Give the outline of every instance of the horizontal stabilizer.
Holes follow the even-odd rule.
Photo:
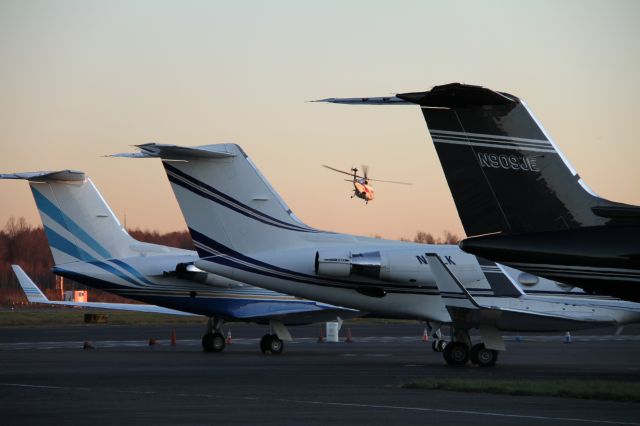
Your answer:
[[[414,105],[414,103],[400,98],[396,96],[392,96],[390,97],[376,97],[354,98],[329,98],[311,101],[312,102],[322,102],[340,104],[370,105]]]
[[[0,179],[17,179],[33,181],[83,181],[85,178],[85,173],[80,171],[72,170],[62,170],[60,171],[44,171],[28,172],[16,173],[0,174]]]
[[[116,303],[84,302],[62,301],[52,301],[48,299],[24,271],[17,265],[12,265],[12,269],[16,275],[17,279],[27,298],[30,303],[40,303],[55,306],[70,306],[74,307],[103,309],[152,313],[165,314],[183,316],[196,316],[198,315],[166,308],[154,305],[142,304]]]
[[[122,153],[107,155],[111,157],[142,158],[159,158],[171,160],[205,159],[224,158],[233,157],[236,155],[225,150],[226,145],[222,144],[210,145],[206,145],[195,147],[188,147],[164,144],[149,143],[136,146],[141,152],[131,153]]]

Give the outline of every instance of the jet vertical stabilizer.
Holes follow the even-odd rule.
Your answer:
[[[56,265],[82,260],[86,262],[102,259],[118,258],[132,256],[148,250],[154,251],[169,252],[167,248],[160,246],[138,242],[128,234],[93,183],[83,172],[68,170],[50,172],[34,172],[7,174],[0,174],[0,179],[19,179],[28,180],[33,194]]]
[[[300,235],[319,232],[297,219],[282,199],[271,186],[240,147],[234,144],[209,145],[190,148],[152,143],[137,146],[142,151],[134,154],[115,154],[119,157],[158,157],[162,159],[164,168],[189,227],[193,241],[201,257],[207,257],[231,251],[240,253],[257,252],[299,244]]]

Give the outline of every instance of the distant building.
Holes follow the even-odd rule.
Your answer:
[[[88,291],[86,290],[78,290],[74,291],[64,291],[64,300],[66,301],[83,302],[88,302]]]

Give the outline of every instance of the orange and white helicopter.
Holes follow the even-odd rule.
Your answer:
[[[369,182],[375,181],[376,182],[392,183],[394,184],[411,185],[411,183],[405,182],[392,181],[373,179],[368,178],[368,166],[364,165],[362,166],[363,176],[358,175],[358,169],[354,167],[351,168],[351,172],[343,171],[327,165],[321,165],[324,167],[336,172],[352,176],[352,179],[345,179],[345,181],[352,182],[354,187],[351,197],[352,198],[356,197],[364,200],[366,204],[374,199],[374,189],[370,186]]]

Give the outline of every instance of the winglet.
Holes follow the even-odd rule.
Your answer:
[[[12,268],[17,278],[19,283],[27,298],[30,303],[47,303],[51,301],[47,298],[44,294],[23,270],[20,266],[16,265],[12,265]]]
[[[447,306],[451,306],[474,309],[480,309],[481,307],[450,270],[442,261],[436,253],[426,253],[426,257],[439,290]]]

